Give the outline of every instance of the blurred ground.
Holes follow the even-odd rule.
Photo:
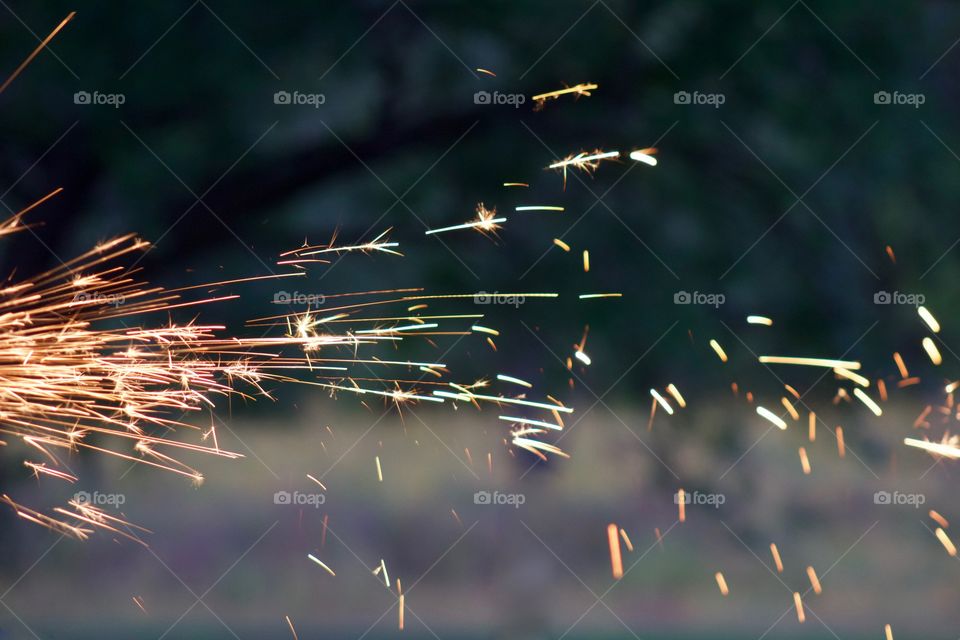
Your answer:
[[[115,481],[125,466],[100,461],[87,465],[87,478],[99,476],[102,490],[123,492],[125,515],[150,529],[149,549],[100,537],[82,545],[27,526],[10,532],[16,559],[5,571],[4,584],[29,569],[5,600],[43,638],[158,636],[176,622],[169,638],[232,637],[217,617],[241,637],[286,637],[285,614],[292,618],[301,637],[393,637],[397,624],[396,600],[370,572],[384,558],[391,580],[400,579],[408,590],[406,622],[408,636],[531,638],[632,637],[617,618],[642,637],[808,637],[876,638],[888,622],[904,637],[949,638],[958,620],[952,597],[957,567],[927,528],[931,506],[951,518],[954,470],[896,446],[914,416],[901,413],[847,423],[849,454],[840,461],[834,439],[822,427],[815,443],[805,442],[805,424],[767,433],[769,424],[727,398],[706,403],[691,398],[692,409],[646,430],[647,415],[616,410],[628,428],[601,410],[594,411],[562,440],[574,457],[530,470],[531,460],[511,458],[498,443],[502,433],[492,414],[451,413],[421,406],[401,420],[389,415],[357,442],[378,415],[359,415],[321,401],[304,407],[291,424],[230,422],[237,439],[221,430],[222,445],[245,451],[249,457],[237,462],[201,461],[208,479],[200,489],[167,475],[139,468]],[[610,521],[625,528],[636,549],[625,555],[626,577],[617,584],[611,579],[605,529]],[[669,487],[678,485],[664,465],[677,472],[687,490],[724,495],[720,507],[690,505],[682,525]],[[318,492],[305,473],[324,478],[326,502],[318,508],[274,504],[275,490]],[[815,567],[825,587],[822,595],[807,594],[807,623],[798,626],[790,590],[808,591],[807,564]],[[874,491],[924,493],[924,508],[874,504]],[[474,491],[523,494],[523,505],[476,505]],[[773,574],[768,544],[776,541],[784,560],[783,585]],[[807,445],[814,473],[803,476],[795,448]],[[712,439],[733,440],[741,451],[718,457]],[[732,592],[722,599],[712,574],[723,570]],[[335,579],[306,558],[312,552],[337,572]],[[385,481],[377,482],[374,457],[380,456]],[[323,516],[329,517],[325,547],[320,546]],[[135,606],[132,596],[142,597],[147,613]],[[9,637],[22,637],[22,629],[7,627]],[[662,547],[655,542],[654,527],[663,531]],[[483,458],[493,453],[493,475]],[[662,465],[638,439],[662,457]]]

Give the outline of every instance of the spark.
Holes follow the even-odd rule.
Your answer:
[[[845,444],[843,431],[842,427],[838,426],[835,431],[837,441],[838,451],[838,455],[841,459],[845,457]]]
[[[894,640],[894,637],[892,632],[892,628],[890,624],[885,624],[884,628],[886,640]]]
[[[518,417],[501,415],[497,418],[508,422],[534,426],[541,427],[553,430],[562,430],[561,426],[543,421]]]
[[[800,592],[794,592],[793,595],[794,602],[797,613],[798,621],[801,624],[805,622],[805,616],[803,604],[801,598]]]
[[[928,514],[930,518],[934,520],[944,529],[949,528],[949,522],[941,514],[934,510],[930,510]]]
[[[404,628],[405,619],[405,595],[402,591],[402,586],[399,577],[396,582],[398,594],[398,627],[401,632]]]
[[[720,591],[723,596],[727,596],[729,593],[729,589],[727,583],[723,574],[719,571],[715,573],[715,578],[718,585]]]
[[[937,443],[924,440],[920,440],[912,438],[905,438],[903,444],[924,450],[936,455],[953,459],[960,459],[960,449],[955,444],[949,443]]]
[[[524,211],[557,211],[561,212],[565,210],[565,208],[561,206],[547,205],[524,205],[522,206],[516,206],[514,210],[519,212]]]
[[[636,161],[652,166],[656,166],[658,162],[654,156],[657,152],[657,148],[643,148],[645,149],[634,150],[629,153],[629,158]]]
[[[334,571],[322,561],[312,554],[307,554],[308,558],[317,564],[331,575],[335,577],[336,575]]]
[[[922,341],[922,345],[932,363],[937,366],[942,363],[942,357],[938,349],[932,339],[926,336]]]
[[[755,315],[747,316],[747,322],[751,324],[769,326],[773,326],[773,320],[769,318],[764,316]]]
[[[935,532],[936,536],[940,541],[950,556],[957,556],[957,549],[949,537],[943,529],[938,527]]]
[[[483,68],[477,68],[475,69],[478,73],[482,73],[488,75],[492,77],[496,77],[496,73],[487,69]]]
[[[921,305],[916,308],[921,318],[927,325],[933,333],[939,333],[941,328],[940,324],[933,316],[930,311]]]
[[[771,543],[770,548],[778,573],[783,573],[784,569],[780,554],[777,547],[775,543]]]
[[[804,475],[810,475],[811,469],[807,453],[805,448],[801,446],[798,450],[802,468]]]
[[[590,256],[588,250],[583,250],[583,269],[586,274],[590,271]]]
[[[503,185],[505,187],[529,187],[529,183],[517,182],[504,182]]]
[[[678,519],[681,523],[685,522],[686,518],[685,508],[686,504],[686,494],[684,489],[680,488],[677,492],[675,497],[678,507]],[[660,537],[658,533],[658,539]]]
[[[855,388],[853,391],[854,395],[866,406],[867,406],[874,415],[878,417],[882,415],[882,410],[877,403],[859,388]]]
[[[51,32],[28,56],[14,71],[0,87],[0,93],[3,93],[6,89],[34,59],[73,18],[76,14],[75,11],[68,14]]]
[[[633,552],[634,548],[630,539],[626,531],[622,528],[620,528],[619,531],[622,539],[629,552]]]
[[[799,357],[769,356],[760,356],[758,362],[768,364],[780,364],[834,368],[841,368],[851,370],[859,370],[861,366],[860,362],[828,359]]]
[[[377,476],[379,482],[383,482],[383,477],[381,464],[379,455],[375,457]]]
[[[285,615],[285,619],[289,627],[294,640],[298,640],[298,636],[289,615]]]
[[[620,298],[624,295],[621,293],[599,293],[595,294],[580,294],[578,299],[587,299],[610,298]]]
[[[662,395],[658,393],[655,389],[651,388],[650,393],[656,401],[669,415],[673,415],[674,411],[673,409]]]
[[[565,186],[569,169],[578,169],[589,175],[598,169],[601,162],[605,160],[613,160],[619,158],[621,154],[619,151],[613,151],[605,152],[599,149],[597,149],[592,152],[582,151],[578,153],[570,155],[547,166],[547,169],[558,170],[562,171],[564,187]]]
[[[905,379],[909,377],[909,372],[901,356],[898,352],[894,352],[893,357],[896,364],[900,373],[901,377]],[[951,391],[947,391],[948,394]]]
[[[588,366],[592,364],[592,360],[583,350],[578,349],[574,351],[574,356],[583,363]]]
[[[497,230],[501,228],[500,224],[507,221],[507,217],[496,217],[496,208],[490,209],[485,208],[482,202],[476,206],[476,219],[460,224],[425,231],[425,235],[441,233],[455,230],[470,229],[475,229],[485,235],[490,234],[495,235]]]
[[[782,430],[787,430],[787,423],[781,418],[767,409],[761,406],[756,406],[756,412]]]
[[[571,250],[570,246],[559,238],[553,238],[553,244],[557,246],[566,252],[568,252]]]
[[[727,363],[728,359],[727,355],[723,349],[720,345],[715,339],[710,339],[709,344],[715,352],[722,362]]]
[[[573,94],[578,98],[581,96],[592,96],[591,91],[595,90],[599,87],[596,83],[579,83],[578,85],[535,95],[531,99],[537,104],[536,109],[542,109],[548,100],[557,99],[564,95]]]
[[[833,370],[836,375],[850,380],[866,388],[870,386],[870,380],[864,377],[847,369],[835,367]]]
[[[686,402],[675,385],[671,383],[667,387],[667,391],[675,400],[681,408],[686,408]]]
[[[502,381],[507,382],[528,388],[532,388],[534,386],[532,384],[524,380],[514,377],[502,374],[498,374],[496,377],[497,379]]]
[[[816,438],[816,426],[817,420],[816,415],[812,410],[808,415],[808,438],[810,442],[815,442]]]
[[[822,592],[822,587],[818,577],[813,567],[809,565],[806,570],[808,577],[815,594],[820,595]]]
[[[611,560],[612,575],[615,580],[620,580],[623,576],[623,568],[618,528],[616,524],[612,523],[607,526],[608,541]]]

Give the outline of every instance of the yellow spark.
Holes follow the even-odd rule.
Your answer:
[[[715,574],[715,578],[718,585],[720,591],[723,596],[727,596],[729,593],[729,589],[725,578],[722,573],[718,571]]]
[[[482,73],[493,77],[496,77],[496,73],[487,69],[483,68],[477,68],[475,69],[478,73]]]
[[[941,328],[940,324],[933,316],[930,311],[923,306],[918,306],[917,311],[921,318],[927,325],[933,333],[939,333]]]
[[[815,358],[774,356],[759,356],[759,362],[767,364],[781,364],[835,368],[841,368],[851,370],[859,370],[861,366],[860,362]]]
[[[307,557],[325,570],[332,576],[336,576],[335,572],[328,566],[323,562],[312,554],[307,554]]]
[[[950,538],[943,529],[938,527],[935,532],[936,536],[940,541],[950,556],[957,556],[957,550]]]
[[[882,410],[877,403],[859,388],[854,388],[853,392],[856,397],[878,417],[882,415]]]
[[[820,595],[822,592],[822,587],[817,575],[813,567],[809,565],[806,570],[809,580],[816,595]]]
[[[892,629],[890,624],[885,624],[884,628],[885,632],[886,640],[894,640],[894,635],[893,637]]]
[[[505,187],[529,187],[529,183],[517,182],[504,182],[503,185]]]
[[[571,250],[570,246],[559,238],[553,238],[553,244],[554,244],[566,252],[568,252]]]
[[[630,539],[626,531],[622,528],[620,528],[619,531],[622,539],[624,543],[628,550],[628,551],[633,552],[634,548]]]
[[[474,325],[470,327],[472,331],[477,332],[489,334],[495,336],[499,336],[500,332],[494,329],[479,325]]]
[[[623,293],[599,293],[595,294],[580,294],[578,299],[586,299],[609,298],[618,298],[622,297]]]
[[[583,269],[586,274],[590,271],[590,258],[588,250],[583,250]]]
[[[547,100],[556,99],[563,95],[574,94],[578,97],[581,96],[590,96],[592,91],[599,87],[596,83],[582,83],[562,89],[539,94],[533,96],[532,100],[542,106]]]
[[[778,573],[783,573],[784,568],[779,551],[775,543],[771,543],[770,548],[775,564]]]
[[[723,349],[720,345],[715,339],[710,339],[709,344],[715,352],[722,362],[727,363],[728,359],[727,355]]]
[[[614,579],[619,581],[623,576],[623,569],[620,544],[620,540],[618,534],[618,528],[616,524],[610,523],[607,528],[609,550],[611,559],[612,574]]]
[[[799,420],[799,413],[786,397],[782,397],[781,402],[787,411],[795,421]]]
[[[942,362],[942,357],[938,349],[932,339],[926,336],[922,341],[922,345],[928,356],[933,364],[939,366]]]
[[[519,385],[528,388],[532,388],[532,384],[524,380],[514,377],[501,374],[498,374],[496,379],[506,382]]]
[[[805,617],[803,605],[800,594],[799,592],[794,592],[793,596],[796,609],[797,613],[798,621],[801,624],[805,622]]]
[[[773,326],[773,320],[769,318],[764,316],[755,315],[747,316],[747,322],[750,324],[769,326]]]
[[[667,386],[667,390],[670,394],[676,401],[681,408],[685,408],[686,404],[685,400],[675,385],[671,383]]]
[[[756,412],[782,430],[787,430],[787,423],[781,418],[767,409],[761,406],[756,406]]]
[[[508,422],[542,427],[547,429],[556,430],[562,430],[562,426],[543,421],[518,417],[501,415],[497,418]]]
[[[545,205],[524,205],[522,206],[516,206],[514,210],[519,212],[524,211],[557,211],[561,212],[565,210],[565,208],[561,206]]]
[[[685,512],[686,498],[686,494],[684,489],[680,488],[678,490],[675,498],[678,506],[678,519],[681,523],[685,522],[686,516]],[[658,537],[659,540],[659,534]]]
[[[838,455],[841,459],[845,457],[845,444],[843,431],[842,427],[838,426],[835,431],[837,441],[838,451]]]
[[[846,378],[866,388],[870,386],[870,380],[864,377],[847,369],[835,367],[833,370],[835,374],[841,377]]]
[[[379,482],[383,482],[383,477],[380,459],[379,456],[375,456],[376,468],[378,480]]]
[[[808,457],[805,448],[801,446],[798,450],[802,468],[804,474],[808,476],[811,472],[811,469]]]

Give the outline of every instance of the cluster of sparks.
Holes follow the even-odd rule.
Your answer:
[[[383,358],[371,349],[397,346],[405,340],[483,334],[493,349],[499,330],[482,325],[483,313],[455,313],[431,307],[466,301],[476,294],[432,294],[416,287],[327,295],[323,307],[292,311],[249,320],[248,327],[266,331],[259,337],[229,336],[222,325],[149,320],[181,309],[235,299],[237,295],[211,293],[246,281],[303,277],[310,266],[327,263],[349,252],[403,256],[388,229],[367,242],[307,244],[281,254],[276,262],[290,273],[238,279],[170,290],[144,283],[122,260],[150,246],[132,234],[111,239],[45,273],[0,285],[0,434],[29,452],[23,463],[34,474],[72,483],[79,479],[69,467],[69,455],[84,449],[155,467],[201,482],[204,476],[181,459],[184,454],[243,457],[220,447],[215,427],[201,429],[185,416],[215,409],[217,398],[270,398],[270,384],[292,382],[319,387],[333,394],[348,393],[396,405],[419,402],[493,406],[506,411],[497,418],[510,425],[508,444],[540,458],[569,455],[542,437],[564,429],[563,417],[574,411],[549,393],[540,401],[526,397],[535,384],[507,373],[471,382],[451,382],[445,363]],[[919,383],[899,353],[892,354],[900,380],[864,377],[860,361],[814,357],[766,355],[757,358],[760,365],[814,367],[831,370],[839,385],[833,403],[857,401],[874,416],[882,416],[890,384],[902,389]],[[0,499],[25,520],[83,540],[98,529],[140,543],[143,529],[97,507],[74,500],[45,514],[2,495]],[[756,414],[783,432],[801,421],[801,394],[788,384],[776,404],[760,405],[751,393],[732,383],[732,392],[754,407]],[[622,159],[622,151],[596,149],[571,154],[545,167],[562,173],[565,187],[569,170],[592,174],[605,162]],[[943,404],[926,406],[912,426],[928,432],[938,416],[942,425],[960,420],[959,381],[945,385]],[[508,218],[479,202],[471,221],[426,230],[426,236],[469,229],[494,238]],[[960,438],[945,427],[939,438],[905,437],[903,443],[938,458],[960,459]],[[689,405],[678,387],[671,383],[661,389],[651,388],[650,429],[658,410],[672,416]],[[623,578],[623,548],[634,551],[627,531],[610,522],[607,537],[613,579]],[[934,337],[942,328],[932,313],[921,305],[917,314],[930,332],[920,343],[934,367],[943,362]],[[532,96],[537,109],[564,96],[590,96],[599,86],[583,83]],[[57,189],[0,225],[0,238],[25,230],[24,215],[58,193]],[[938,540],[951,557],[958,552],[946,531],[950,523],[935,510],[929,511]],[[565,366],[590,366],[586,327]],[[71,13],[0,87],[4,89],[72,18]],[[655,167],[657,149],[648,147],[626,153],[631,160]],[[813,467],[807,448],[800,446],[797,453],[803,474],[810,475]],[[565,211],[561,205],[517,205],[514,211]],[[713,575],[722,597],[730,595],[732,586],[720,570]],[[522,292],[497,295],[557,299],[558,292]],[[686,522],[685,489],[677,490],[678,522]],[[815,569],[808,565],[805,571],[816,596],[823,590]],[[707,343],[722,364],[731,358],[715,338]],[[819,418],[808,410],[808,439],[815,442]],[[773,327],[771,318],[752,314],[745,319],[749,325]],[[772,542],[769,550],[778,574],[785,570],[778,547]],[[833,430],[840,459],[847,453],[842,427]],[[798,622],[806,620],[801,593],[792,593]],[[334,578],[337,573],[313,552],[306,557]],[[392,590],[384,560],[372,572]],[[622,293],[581,293],[578,299],[619,298]],[[404,626],[404,595],[398,578],[399,628]],[[572,251],[569,243],[557,237],[552,242],[566,253]],[[590,271],[589,249],[582,249],[583,271]],[[380,456],[375,457],[377,480],[384,481]],[[529,187],[527,182],[504,182],[506,188]],[[510,390],[502,394],[487,390],[496,383]],[[496,73],[478,67],[477,72],[494,77]],[[132,600],[146,612],[141,597]],[[295,638],[293,621],[284,618]]]

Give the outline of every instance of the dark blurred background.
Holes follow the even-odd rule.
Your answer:
[[[880,637],[888,621],[906,637],[956,638],[956,565],[933,538],[923,509],[876,508],[873,491],[917,488],[946,515],[955,471],[898,445],[924,404],[937,400],[943,373],[928,368],[919,341],[925,333],[911,305],[875,305],[877,291],[922,294],[943,324],[944,370],[957,366],[948,322],[956,307],[960,131],[956,119],[960,7],[950,2],[449,2],[445,1],[233,3],[203,0],[193,3],[3,3],[0,66],[10,72],[71,9],[78,16],[1,96],[0,200],[14,212],[61,185],[65,191],[29,217],[44,226],[3,242],[0,269],[20,276],[49,268],[112,235],[134,231],[156,244],[140,263],[151,280],[170,287],[275,272],[278,253],[309,242],[369,240],[390,226],[406,257],[354,255],[297,283],[298,292],[325,294],[419,286],[433,292],[560,291],[560,300],[483,311],[502,332],[496,355],[476,336],[443,356],[462,379],[510,372],[580,409],[581,421],[562,445],[574,458],[541,465],[502,446],[505,427],[494,415],[420,406],[402,418],[296,386],[275,390],[279,401],[224,407],[217,419],[243,462],[195,460],[209,480],[200,488],[149,471],[81,457],[85,489],[124,493],[126,515],[153,530],[150,551],[102,539],[79,545],[4,517],[0,621],[6,637],[286,637],[289,614],[302,637],[396,636],[395,598],[367,574],[380,560],[407,585],[428,574],[407,601],[410,637]],[[892,375],[895,349],[929,385],[900,393],[879,421],[857,406],[831,406],[837,384],[808,371],[771,372],[755,364],[759,352],[859,358],[869,378]],[[797,387],[830,428],[844,423],[854,455],[840,461],[829,433],[809,447],[815,474],[802,476],[796,454],[805,433],[775,434],[729,388],[732,381],[777,406],[785,381]],[[656,145],[659,166],[606,162],[592,175],[544,171],[549,163],[580,150],[630,150]],[[275,282],[224,289],[243,297],[202,314],[242,332],[246,320],[274,312]],[[667,532],[677,516],[670,494],[683,485],[725,493],[728,502],[655,545],[654,527]],[[604,527],[612,520],[627,529],[644,560],[611,593]],[[467,221],[480,201],[510,218],[496,242],[468,232],[424,237],[425,229]],[[649,388],[675,382],[692,403],[690,411],[647,432]],[[840,558],[835,579],[798,627],[790,591],[806,591],[805,565],[825,570]],[[274,491],[313,488],[304,474],[326,474],[329,502],[317,510],[273,505]],[[3,473],[4,484],[39,501],[59,489],[16,468]],[[520,509],[475,506],[472,492],[498,487],[528,496]],[[564,96],[535,111],[530,96],[582,81],[600,85],[591,97]],[[563,364],[587,324],[592,367],[576,367],[574,386]],[[783,586],[763,567],[771,540],[791,559]],[[330,526],[322,553],[338,571],[334,579],[305,557],[318,551],[324,513]],[[682,291],[724,295],[721,307],[674,304]],[[477,104],[477,91],[523,95],[525,104]],[[275,104],[275,93],[322,95],[322,104]],[[564,213],[514,213],[524,204],[564,205]],[[730,598],[721,600],[712,578],[721,569],[732,584]],[[622,291],[621,300],[579,301],[577,293]],[[748,313],[774,317],[772,329],[745,325]],[[722,366],[706,343],[714,337],[732,359]],[[77,92],[123,104],[82,104]],[[386,466],[384,484],[373,475],[376,454]],[[584,274],[579,253],[591,253],[591,271]],[[504,181],[529,182],[529,189],[504,189]]]

